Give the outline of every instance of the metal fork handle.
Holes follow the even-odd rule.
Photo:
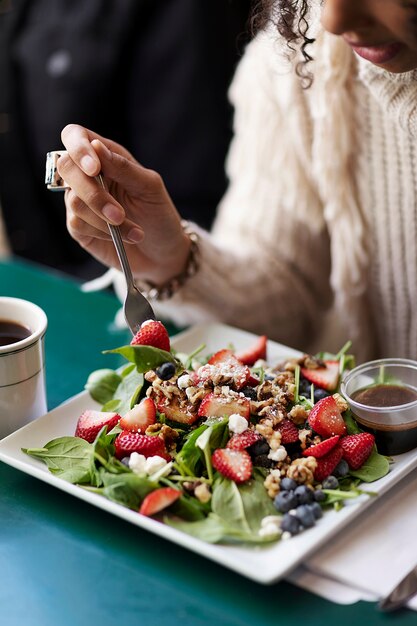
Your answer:
[[[119,227],[108,223],[109,231],[116,249],[117,254],[123,271],[126,279],[128,289],[132,287],[136,287],[133,276],[124,245]],[[106,189],[105,183],[101,174],[99,174],[96,178],[102,187]]]

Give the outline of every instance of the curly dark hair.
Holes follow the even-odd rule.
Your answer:
[[[307,19],[309,10],[309,0],[256,0],[253,6],[251,20],[251,26],[252,34],[255,34],[270,24],[274,24],[280,34],[286,41],[291,51],[295,51],[297,45],[299,45],[304,60],[296,64],[296,72],[306,87],[310,86],[312,81],[312,74],[307,70],[307,65],[312,59],[311,55],[307,52],[307,47],[315,41],[307,35],[309,26]]]

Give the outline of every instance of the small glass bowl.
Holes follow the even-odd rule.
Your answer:
[[[399,454],[417,447],[417,362],[409,359],[387,358],[365,363],[346,373],[341,383],[341,393],[347,401],[357,422],[361,428],[374,434],[379,452],[389,455]],[[412,400],[402,403],[388,401],[395,387],[406,387]],[[359,391],[371,388],[374,392],[377,387],[378,396],[385,396],[379,405],[377,400],[374,404],[357,398]]]

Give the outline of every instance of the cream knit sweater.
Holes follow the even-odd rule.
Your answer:
[[[201,232],[201,269],[169,303],[158,305],[158,312],[181,324],[215,319],[242,327],[307,351],[319,334],[323,339],[322,349],[327,349],[325,312],[334,305],[341,324],[340,343],[351,337],[358,360],[384,355],[417,358],[417,71],[395,76],[358,59],[340,38],[322,33],[314,45],[313,87],[305,91],[276,43],[276,34],[263,34],[250,44],[236,74],[230,93],[235,109],[235,136],[226,165],[231,184],[220,206],[212,235]]]

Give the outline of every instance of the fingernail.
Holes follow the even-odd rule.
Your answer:
[[[108,221],[116,223],[120,223],[124,220],[124,215],[121,209],[113,204],[107,204],[103,207],[102,212],[103,214]]]
[[[136,243],[142,241],[143,237],[143,233],[140,229],[136,228],[134,228],[129,231],[128,236],[129,241]]]
[[[97,164],[95,160],[90,156],[86,155],[82,157],[81,162],[81,166],[85,173],[89,175],[93,175],[96,172],[97,168]]]

